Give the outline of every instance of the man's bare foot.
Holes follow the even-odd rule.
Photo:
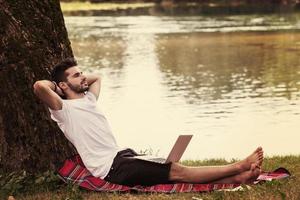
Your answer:
[[[255,151],[246,158],[243,160],[237,163],[238,168],[239,166],[240,172],[242,172],[247,171],[251,169],[252,165],[254,164],[255,167],[253,168],[259,168],[260,170],[263,160],[263,151],[261,147],[258,147]]]
[[[257,178],[260,174],[261,172],[260,168],[257,167],[256,164],[251,164],[250,167],[250,169],[248,170],[235,175],[219,179],[215,181],[211,182],[212,183],[228,183],[230,184],[235,183],[240,184],[253,183]]]
[[[257,178],[260,174],[261,172],[260,168],[259,168],[254,164],[252,164],[250,168],[251,169],[235,176],[234,177],[235,180],[233,181],[236,183],[246,184],[249,183],[253,183]]]

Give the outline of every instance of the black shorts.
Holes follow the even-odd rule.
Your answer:
[[[141,185],[148,186],[157,184],[161,184],[172,183],[169,180],[169,174],[171,166],[171,163],[164,164],[152,162],[150,161],[138,159],[133,156],[139,155],[131,149],[126,149],[119,152],[114,159],[113,163],[110,170],[108,174],[104,179],[109,182],[117,184],[130,186]]]

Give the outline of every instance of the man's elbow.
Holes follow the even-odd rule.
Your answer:
[[[44,85],[42,81],[36,81],[33,85],[33,90],[36,95],[40,92],[38,91],[42,91],[40,90],[44,89],[45,86]]]
[[[93,78],[93,80],[91,84],[95,83],[99,83],[100,85],[101,81],[101,77],[98,75],[94,75]]]
[[[97,77],[97,81],[101,83],[101,79],[102,80],[100,76],[98,74]]]

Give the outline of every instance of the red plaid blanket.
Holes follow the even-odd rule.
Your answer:
[[[85,168],[79,155],[76,155],[66,160],[63,165],[58,171],[58,175],[64,182],[69,183],[76,184],[83,188],[90,190],[97,191],[106,191],[110,192],[117,191],[128,191],[151,192],[172,193],[177,192],[204,192],[222,189],[232,189],[241,185],[239,184],[194,184],[186,183],[164,184],[160,184],[152,186],[138,186],[130,187],[111,183],[99,178],[95,177]],[[260,175],[255,183],[256,184],[262,181],[267,181],[276,179],[280,179],[291,176],[290,174],[285,168],[279,168],[272,172],[265,172]]]

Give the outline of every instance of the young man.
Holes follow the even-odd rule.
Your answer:
[[[56,122],[67,138],[76,148],[86,167],[94,176],[102,178],[110,182],[128,186],[141,185],[152,185],[161,183],[178,182],[205,183],[209,182],[214,183],[246,183],[255,180],[259,174],[263,159],[263,151],[261,147],[257,148],[253,153],[243,160],[232,164],[221,166],[212,166],[192,167],[184,166],[178,163],[161,164],[134,158],[138,154],[131,149],[122,149],[118,146],[107,121],[104,115],[97,107],[97,101],[100,91],[101,81],[100,77],[93,75],[84,75],[77,66],[76,60],[69,58],[64,60],[53,69],[52,74],[52,81],[42,80],[35,82],[34,87],[34,91],[38,98],[48,106],[51,114],[51,118]]]

